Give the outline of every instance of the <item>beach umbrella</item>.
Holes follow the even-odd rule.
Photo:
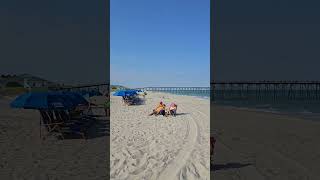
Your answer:
[[[65,108],[69,109],[74,107],[74,104],[71,99],[66,95],[62,95],[61,93],[53,92],[28,92],[30,93],[26,93],[19,96],[9,104],[13,108],[35,109],[52,109]]]
[[[93,90],[95,91],[90,91],[89,93],[89,97],[96,96],[102,96],[103,94],[97,90]]]
[[[78,93],[74,92],[62,92],[62,94],[67,96],[66,98],[70,99],[70,101],[76,105],[88,105],[89,103],[83,96]]]
[[[103,95],[100,91],[96,90],[89,90],[91,91],[87,90],[83,90],[78,93],[82,95],[82,96],[86,96],[90,97],[95,96],[102,96]]]
[[[132,96],[137,95],[137,92],[134,90],[119,90],[117,91],[112,95],[117,96]]]

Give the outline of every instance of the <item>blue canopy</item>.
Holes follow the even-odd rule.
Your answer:
[[[26,93],[19,96],[13,101],[9,105],[13,108],[38,109],[57,109],[61,108],[66,109],[71,109],[75,107],[77,103],[76,103],[74,99],[72,99],[70,95],[60,93],[56,92],[29,92],[31,93]]]
[[[76,105],[80,105],[80,104],[84,105],[88,105],[89,103],[83,96],[78,93],[74,92],[70,92],[66,91],[68,92],[62,92],[62,94],[68,96],[67,98],[71,101]]]
[[[83,95],[81,96],[88,95],[89,97],[96,96],[102,96],[103,94],[97,90],[82,90],[78,92],[80,93],[79,94]]]
[[[117,91],[112,95],[117,96],[132,96],[137,95],[137,90],[119,90]]]

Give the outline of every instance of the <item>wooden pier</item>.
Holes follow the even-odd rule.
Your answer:
[[[234,81],[229,82],[215,82],[211,83],[211,98],[213,101],[220,100],[261,100],[261,101],[266,99],[274,101],[288,100],[291,101],[320,101],[320,81],[240,81],[242,82]]]
[[[101,83],[103,84],[93,84],[83,85],[68,87],[64,87],[56,89],[56,90],[73,91],[82,91],[82,90],[86,91],[90,91],[92,90],[102,92],[109,92],[110,90],[110,84],[106,83]]]
[[[146,87],[141,89],[146,91],[161,92],[167,92],[175,94],[188,95],[209,96],[210,94],[210,87]]]

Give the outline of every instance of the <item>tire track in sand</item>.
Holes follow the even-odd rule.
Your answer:
[[[193,151],[198,138],[199,133],[198,130],[198,125],[195,121],[193,117],[188,118],[190,119],[186,119],[187,127],[187,137],[185,140],[187,141],[182,147],[178,154],[173,160],[161,173],[158,178],[159,180],[168,179],[173,179],[178,176],[178,174],[183,167],[185,166]]]

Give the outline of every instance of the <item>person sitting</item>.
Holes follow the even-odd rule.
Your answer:
[[[177,106],[177,104],[173,103],[171,103],[169,107],[169,114],[173,116],[176,116]]]
[[[155,108],[151,114],[149,114],[150,116],[153,115],[161,115],[165,116],[165,104],[161,101],[157,107]]]

